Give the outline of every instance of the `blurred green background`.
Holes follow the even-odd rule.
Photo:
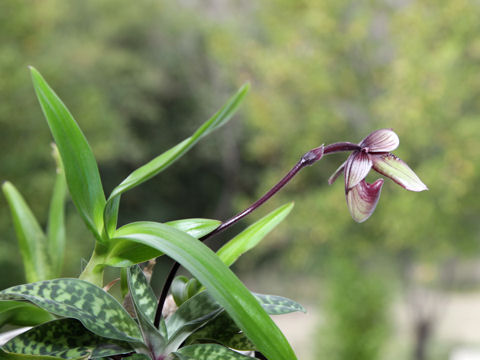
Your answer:
[[[394,128],[402,143],[395,153],[408,163],[431,190],[411,194],[387,179],[375,214],[364,224],[356,224],[346,208],[342,180],[329,187],[326,180],[347,155],[332,155],[304,171],[276,197],[225,236],[231,235],[278,205],[294,199],[296,207],[287,220],[254,251],[240,260],[235,270],[255,291],[281,293],[306,304],[311,313],[290,319],[285,328],[301,359],[455,359],[459,349],[480,347],[479,171],[480,159],[480,2],[468,0],[338,0],[310,1],[264,0],[253,2],[229,1],[92,0],[76,1],[48,0],[38,1],[1,0],[0,9],[0,181],[10,180],[21,191],[40,220],[45,224],[55,167],[50,151],[51,136],[33,92],[27,65],[33,65],[41,72],[71,110],[84,131],[98,159],[106,194],[137,167],[186,137],[247,80],[253,88],[235,119],[158,177],[122,197],[120,223],[142,220],[164,221],[190,217],[227,218],[252,203],[281,178],[306,151],[321,144],[342,141],[358,142],[375,128]],[[0,201],[0,288],[23,282],[23,268],[5,198]],[[94,242],[71,203],[67,204],[67,249],[64,276],[78,276],[81,257],[88,258]]]

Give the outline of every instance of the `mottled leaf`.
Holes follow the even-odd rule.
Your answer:
[[[254,345],[237,326],[226,312],[222,312],[222,313],[210,321],[204,326],[190,335],[184,343],[189,344],[211,342],[219,343],[227,347],[238,350],[256,350]]]
[[[205,290],[189,299],[180,306],[175,313],[166,320],[166,325],[168,336],[168,342],[167,353],[174,351],[179,347],[188,336],[221,313],[223,309]]]
[[[166,341],[159,331],[153,324],[155,315],[157,300],[141,269],[137,264],[128,269],[128,281],[130,292],[139,324],[142,330],[142,336],[147,347],[154,358],[158,358],[164,351]]]
[[[83,357],[89,355],[93,358],[96,358],[131,352],[132,350],[128,343],[105,338],[96,335],[87,330],[77,319],[66,318],[45,323],[17,336],[4,345],[3,349],[11,353],[34,355],[45,355],[54,356],[65,359],[74,359]]]
[[[269,315],[278,315],[285,314],[293,312],[306,312],[304,307],[298,303],[290,299],[281,296],[260,294],[254,294],[257,299],[258,299],[262,306]]]
[[[247,228],[228,242],[218,250],[217,254],[222,261],[228,266],[230,266],[243,254],[254,247],[271,231],[289,214],[295,203],[288,203],[273,211]]]
[[[150,222],[138,222],[126,225],[116,231],[113,237],[114,241],[123,239],[137,242],[158,249],[178,262],[205,286],[209,293],[229,314],[239,326],[265,356],[278,360],[292,360],[297,358],[285,337],[251,293],[221,260],[203,243],[185,233],[165,224]]]
[[[52,277],[52,269],[48,258],[47,247],[47,241],[44,233],[26,202],[16,188],[10,182],[6,182],[1,186],[9,204],[24,266],[26,278],[27,282],[34,282],[40,280],[44,280]]]
[[[174,354],[181,360],[243,360],[252,359],[251,357],[240,354],[225,347],[217,344],[196,344],[183,347]]]
[[[0,301],[0,328],[6,324],[20,326],[33,326],[55,319],[52,315],[46,311],[30,303],[17,301]]]
[[[105,213],[105,223],[108,227],[108,233],[110,234],[115,230],[117,220],[120,196],[126,191],[150,179],[165,169],[181,157],[190,149],[202,138],[214,130],[226,123],[233,116],[249,90],[249,84],[244,84],[235,95],[228,100],[226,104],[207,121],[198,128],[193,135],[134,171],[120,184],[113,190],[108,200]]]
[[[61,360],[63,359],[59,357],[49,356],[31,355],[19,354],[9,353],[0,348],[0,359],[3,360]],[[84,360],[88,359],[88,353],[87,355],[79,358],[74,359],[76,360]]]
[[[44,281],[11,287],[0,292],[0,300],[27,300],[56,315],[75,318],[81,321],[86,328],[98,335],[109,338],[128,341],[137,341],[141,339],[140,331],[136,323],[121,306],[116,299],[102,289],[88,282],[77,279],[53,279],[55,280]]]
[[[30,68],[35,91],[59,151],[64,166],[67,183],[73,201],[84,221],[100,242],[105,241],[102,237],[103,229],[103,213],[106,202],[96,161],[93,153],[84,135],[71,114],[63,103],[36,69]]]

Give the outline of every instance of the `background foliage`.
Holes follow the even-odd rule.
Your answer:
[[[240,260],[236,269],[246,272],[273,266],[280,272],[293,272],[335,283],[333,259],[338,257],[363,269],[371,261],[390,265],[384,276],[394,278],[400,292],[417,280],[410,276],[412,267],[423,261],[440,270],[453,258],[478,258],[479,173],[480,93],[480,3],[466,0],[392,0],[260,1],[251,3],[228,1],[191,2],[110,0],[73,2],[54,0],[35,2],[4,0],[0,5],[0,181],[9,180],[18,187],[42,223],[46,222],[48,201],[54,180],[55,163],[50,154],[50,135],[34,96],[26,66],[35,65],[64,100],[84,130],[98,160],[107,192],[132,170],[185,137],[247,79],[253,88],[237,119],[162,175],[123,197],[120,223],[148,218],[157,222],[196,216],[224,219],[247,205],[274,184],[304,152],[323,143],[346,140],[356,142],[376,128],[393,127],[402,142],[396,154],[409,163],[431,190],[420,194],[409,193],[388,180],[375,213],[366,223],[359,225],[351,220],[345,203],[341,181],[329,188],[325,181],[344,159],[344,155],[333,155],[305,171],[261,212],[295,199],[296,207],[281,230],[273,233],[253,255]],[[0,201],[0,272],[7,275],[0,278],[1,289],[23,281],[22,269],[6,201]],[[64,275],[75,276],[79,271],[78,253],[86,257],[94,243],[70,204],[67,214],[67,257]],[[432,285],[439,289],[451,284],[440,279]],[[373,288],[367,294],[394,290]]]

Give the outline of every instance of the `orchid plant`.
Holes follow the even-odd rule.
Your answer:
[[[325,155],[338,152],[351,152],[347,160],[330,179],[330,184],[343,172],[345,176],[345,190],[348,207],[355,221],[363,222],[372,214],[378,201],[384,179],[369,184],[364,180],[371,168],[395,181],[408,190],[419,191],[428,189],[405,163],[390,153],[399,145],[398,137],[391,129],[381,129],[370,134],[359,144],[343,142],[318,147],[306,152],[290,171],[262,197],[245,210],[225,221],[199,218],[177,220],[164,223],[148,221],[137,222],[118,227],[117,222],[121,195],[158,174],[182,156],[202,138],[227,122],[233,115],[248,91],[248,85],[244,86],[216,113],[191,136],[134,171],[113,190],[109,197],[105,197],[95,157],[85,137],[65,105],[36,70],[31,68],[34,87],[57,147],[57,180],[53,194],[46,235],[24,199],[11,183],[5,182],[2,187],[10,206],[23,259],[28,283],[0,291],[0,324],[27,325],[34,327],[10,340],[0,348],[0,356],[7,359],[176,359],[185,360],[246,359],[251,357],[238,351],[252,351],[255,358],[277,360],[296,360],[292,347],[269,316],[304,310],[302,306],[292,300],[277,296],[251,293],[229,268],[242,255],[257,245],[294,208],[292,203],[285,204],[262,218],[227,242],[215,253],[203,244],[205,240],[221,232],[258,208],[288,183],[301,169],[318,161]],[[88,263],[78,278],[59,278],[66,236],[63,221],[64,203],[67,187],[75,206],[95,239],[95,247]],[[158,299],[149,284],[150,266],[142,268],[138,265],[164,255],[176,260]],[[103,287],[103,273],[106,266],[121,268],[122,304],[108,292],[110,285]],[[174,277],[180,265],[189,271],[192,277]],[[167,313],[165,303],[170,292],[175,309]]]

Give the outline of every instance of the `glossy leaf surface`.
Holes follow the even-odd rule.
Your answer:
[[[33,326],[55,319],[52,315],[46,311],[34,305],[27,302],[13,301],[0,301],[0,328],[6,324],[20,326]]]
[[[47,241],[44,233],[26,202],[16,188],[9,182],[5,182],[2,186],[3,191],[7,199],[12,215],[15,229],[24,266],[26,278],[27,282],[33,282],[50,278],[52,275],[52,270],[48,256],[47,249]]]
[[[67,186],[63,166],[56,146],[54,146],[54,154],[57,164],[57,168],[55,182],[51,199],[48,218],[47,235],[47,246],[53,270],[54,277],[59,277],[61,273],[63,262],[65,246],[65,200],[67,192]]]
[[[102,237],[103,227],[103,213],[106,202],[96,161],[93,153],[84,135],[76,122],[64,104],[47,83],[37,70],[30,68],[35,91],[59,151],[64,167],[69,190],[73,201],[83,219],[99,241],[103,241]]]
[[[13,353],[31,355],[44,355],[55,356],[64,359],[75,359],[87,356],[94,358],[98,358],[131,352],[132,350],[128,343],[105,338],[96,335],[87,330],[79,321],[75,319],[66,318],[45,323],[17,336],[4,345],[4,350]]]
[[[110,266],[121,267],[131,266],[162,255],[162,252],[149,246],[133,241],[116,239],[113,243],[112,247],[105,261],[105,264]],[[208,219],[183,219],[165,223],[166,224],[183,231],[194,237],[199,238],[209,233],[219,226],[220,221]]]
[[[99,336],[126,341],[139,341],[141,336],[138,326],[118,302],[109,294],[102,289],[88,282],[77,279],[53,279],[55,280],[44,281],[23,285],[16,286],[0,291],[0,300],[27,300],[55,315],[74,318],[80,320],[85,327]]]
[[[290,213],[294,205],[293,203],[288,203],[273,211],[261,219],[250,226],[220,248],[217,253],[220,259],[228,266],[230,266],[243,254],[254,247],[271,231]]]
[[[185,233],[165,224],[150,222],[137,222],[125,226],[117,230],[114,237],[115,241],[120,239],[135,241],[152,247],[166,254],[181,264],[206,287],[209,293],[229,314],[239,326],[265,356],[274,359],[296,360],[294,353],[284,336],[255,298],[241,282],[228,268],[207,246]]]
[[[197,143],[200,139],[227,122],[233,116],[249,90],[249,84],[244,84],[235,95],[228,100],[226,104],[207,121],[195,131],[193,135],[134,171],[120,184],[113,190],[109,198],[105,213],[105,224],[108,224],[108,233],[110,234],[115,230],[118,215],[119,197],[126,191],[150,179],[165,169],[181,157]]]

